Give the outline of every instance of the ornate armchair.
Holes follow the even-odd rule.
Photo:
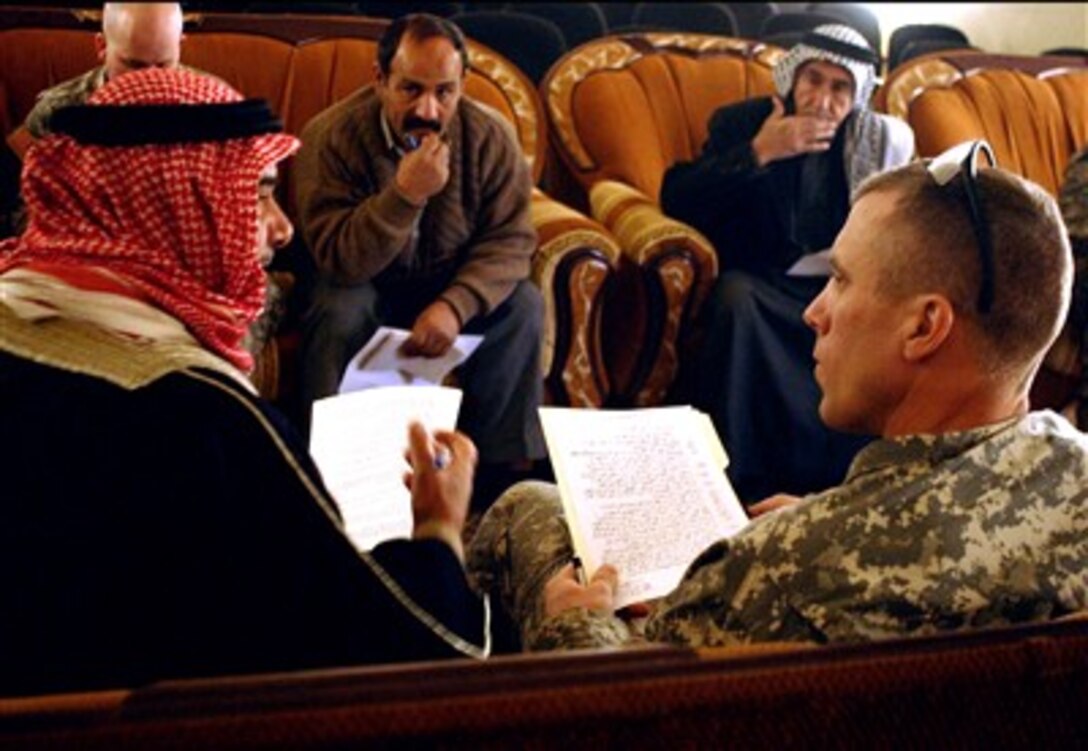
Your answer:
[[[574,205],[588,205],[593,216],[614,234],[624,250],[616,285],[606,308],[604,348],[613,387],[613,404],[644,406],[663,402],[677,373],[681,348],[693,319],[718,272],[715,250],[699,232],[662,214],[658,200],[663,174],[673,163],[697,157],[706,138],[709,117],[718,107],[750,97],[772,93],[771,66],[785,52],[763,44],[729,37],[682,33],[642,33],[607,37],[577,47],[555,64],[540,87],[550,125],[553,146],[574,186],[563,197]]]

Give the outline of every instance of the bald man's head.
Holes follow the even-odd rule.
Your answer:
[[[105,67],[107,78],[112,78],[131,71],[150,67],[173,68],[179,64],[183,24],[181,6],[177,3],[134,3],[123,2],[104,4],[102,33],[96,36],[96,45],[99,57]]]

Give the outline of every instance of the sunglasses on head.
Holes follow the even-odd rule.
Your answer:
[[[977,307],[979,313],[985,315],[991,310],[994,298],[994,256],[990,230],[980,198],[977,186],[977,176],[978,172],[977,157],[979,153],[985,154],[991,167],[996,167],[996,159],[990,146],[985,140],[974,140],[962,143],[931,159],[927,165],[929,173],[936,183],[942,187],[948,184],[958,175],[962,176],[968,211],[978,246],[982,272]]]

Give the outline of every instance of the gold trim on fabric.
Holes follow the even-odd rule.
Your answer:
[[[582,46],[562,59],[546,82],[544,96],[553,131],[580,170],[590,170],[594,168],[594,163],[578,137],[572,116],[572,102],[574,90],[578,84],[592,73],[604,70],[617,70],[625,67],[643,55],[618,38],[607,38]]]
[[[942,59],[937,59],[924,59],[900,73],[887,87],[885,102],[886,113],[906,120],[910,104],[925,89],[931,87],[947,87],[964,76],[959,69]]]
[[[540,115],[533,99],[535,93],[531,88],[527,90],[527,85],[509,63],[475,43],[470,43],[468,48],[470,65],[473,70],[499,87],[505,96],[515,116],[515,126],[522,149],[529,164],[530,171],[535,177],[540,141]]]
[[[712,244],[698,231],[684,223],[666,216],[657,205],[636,188],[616,181],[601,181],[593,186],[590,193],[591,206],[594,216],[608,227],[618,240],[625,255],[641,266],[646,264],[658,254],[667,241],[682,240],[698,257],[696,261],[705,264],[709,274],[708,280],[714,279],[718,273],[718,259]]]
[[[53,318],[30,322],[19,317],[6,305],[0,303],[0,348],[31,361],[63,370],[96,377],[128,390],[141,388],[170,373],[196,367],[206,368],[226,375],[250,392],[255,392],[248,378],[229,363],[209,351],[190,343],[171,343],[140,341],[121,337],[89,323],[60,318]]]

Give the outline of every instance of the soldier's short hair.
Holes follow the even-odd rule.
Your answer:
[[[930,175],[924,163],[918,162],[872,177],[858,188],[853,201],[873,192],[892,192],[898,196],[891,226],[886,228],[882,251],[881,292],[890,295],[908,295],[931,291],[946,295],[960,318],[966,318],[979,332],[977,349],[983,367],[990,371],[1021,371],[1038,363],[1057,336],[1067,314],[1072,284],[1072,257],[1069,243],[1056,201],[1039,185],[997,167],[978,170],[977,193],[990,229],[994,259],[994,295],[992,309],[984,313],[977,309],[982,272],[979,245],[967,205],[964,181],[959,176],[941,187]]]

